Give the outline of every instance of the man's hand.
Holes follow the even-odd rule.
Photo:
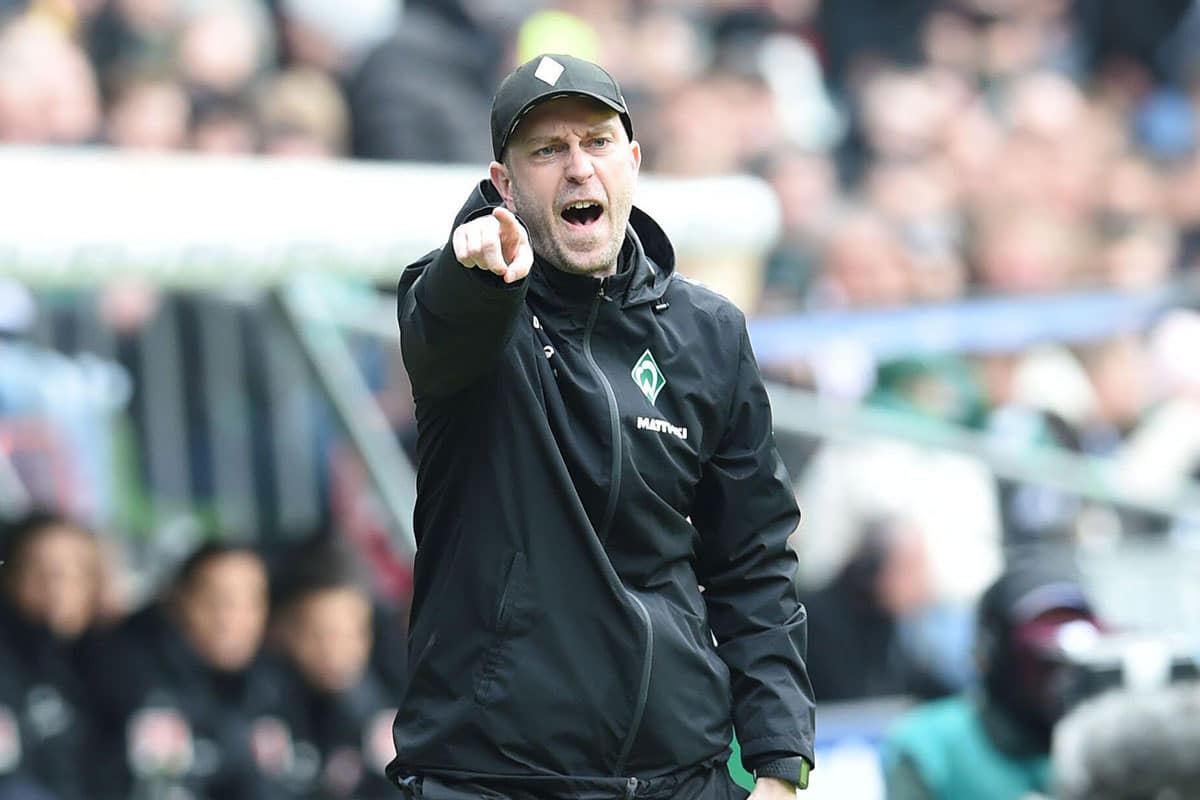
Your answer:
[[[748,800],[797,800],[797,790],[795,785],[785,780],[768,777],[763,777],[756,780],[754,789]]]
[[[461,225],[453,231],[452,242],[457,260],[465,267],[484,269],[502,277],[506,283],[511,283],[526,277],[533,263],[533,254],[526,231],[512,212],[503,207],[496,207],[490,216],[479,217]]]

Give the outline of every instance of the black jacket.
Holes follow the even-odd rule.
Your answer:
[[[327,693],[307,685],[296,669],[289,669],[293,689],[288,698],[298,713],[297,725],[294,731],[299,747],[311,748],[319,758],[319,769],[313,774],[300,795],[305,800],[399,800],[395,787],[385,778],[384,769],[394,754],[390,736],[390,725],[395,715],[394,694],[389,693],[384,683],[368,670],[353,687],[342,692]]]
[[[785,541],[800,519],[786,471],[775,450],[768,404],[741,314],[727,299],[673,274],[674,254],[664,233],[646,214],[634,208],[618,274],[601,281],[560,271],[537,259],[529,278],[508,286],[490,273],[462,268],[448,245],[407,268],[400,282],[399,319],[403,355],[414,389],[418,430],[418,496],[415,518],[418,546],[409,646],[409,678],[394,729],[398,756],[391,774],[652,777],[726,758],[734,722],[747,765],[786,755],[812,756],[814,705],[805,667],[806,615],[792,588],[796,562]],[[454,224],[488,213],[499,199],[487,181],[480,183]]]
[[[60,800],[82,800],[90,797],[88,781],[83,772],[91,744],[92,728],[87,695],[79,675],[75,643],[61,640],[49,629],[26,619],[14,609],[0,600],[0,798],[17,797],[37,798],[33,786]]]
[[[201,800],[289,800],[300,796],[320,764],[317,755],[296,748],[297,713],[285,674],[277,663],[261,656],[239,672],[220,672],[205,664],[163,609],[156,604],[139,611],[92,648],[94,707],[106,733],[97,743],[98,759],[109,770],[97,776],[99,788],[92,796],[98,798],[157,797],[181,787],[189,796]],[[163,734],[165,730],[183,730],[174,738]]]

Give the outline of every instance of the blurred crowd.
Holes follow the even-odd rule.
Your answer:
[[[951,699],[983,677],[976,628],[978,602],[1019,550],[1035,544],[1105,545],[1139,536],[1170,546],[1196,540],[1197,522],[1169,509],[1200,477],[1200,5],[1188,0],[555,0],[0,0],[0,144],[97,145],[140,151],[468,163],[483,167],[490,158],[486,117],[496,83],[511,67],[541,52],[568,52],[604,63],[622,83],[649,172],[679,177],[748,172],[764,179],[780,201],[781,233],[758,271],[747,311],[758,320],[867,319],[886,325],[900,309],[953,309],[938,346],[881,354],[850,337],[807,358],[762,360],[769,377],[929,425],[952,423],[1016,462],[1049,447],[1112,464],[1121,497],[1087,500],[1043,480],[1000,477],[976,454],[919,444],[920,437],[781,438],[806,518],[794,539],[812,622],[811,670],[822,701],[900,694]],[[96,576],[96,539],[70,522],[30,521],[6,540],[0,661],[12,652],[48,660],[0,667],[0,776],[83,778],[77,770],[13,753],[10,744],[84,735],[114,750],[106,773],[85,777],[115,796],[181,786],[199,797],[368,797],[382,762],[371,737],[398,667],[363,635],[372,604],[344,558],[285,558],[233,546],[199,550],[140,612],[120,606],[98,578],[85,598],[56,595],[71,565]],[[1042,317],[1079,317],[1079,297],[1156,298],[1155,312],[1132,324],[1124,313],[1086,324],[1086,337],[1040,336],[1045,320],[1025,312],[989,324],[1006,328],[985,347],[968,335],[976,310],[999,298],[1030,304],[1052,298]],[[147,287],[110,287],[96,306],[117,335],[145,330],[145,353],[165,341],[154,321],[170,310],[189,364],[208,299],[149,300]],[[198,399],[184,397],[195,497],[207,492],[218,456],[194,445]],[[1042,718],[1026,785],[1043,790],[1048,733]],[[1046,636],[1043,616],[1001,621],[997,637]],[[1092,608],[1077,603],[1047,608],[1056,624],[1092,620]],[[959,703],[923,719],[931,725],[972,719]],[[0,368],[44,375],[0,347]],[[134,405],[146,403],[139,366],[130,368]],[[4,314],[15,306],[0,293],[0,346],[12,330]],[[89,795],[64,784],[49,787],[63,800]],[[1002,669],[1039,671],[1029,654]],[[0,390],[0,417],[22,409]],[[319,741],[315,732],[345,729],[345,741]],[[324,574],[305,574],[300,563],[324,563]],[[159,363],[132,350],[131,365]],[[318,663],[335,650],[347,663]]]
[[[608,64],[626,90],[651,172],[688,176],[753,171],[772,181],[784,209],[784,234],[768,266],[763,308],[881,306],[958,298],[972,291],[1028,293],[1082,286],[1144,288],[1170,279],[1192,262],[1200,236],[1200,163],[1195,153],[1199,16],[1190,0],[1132,4],[1111,0],[858,0],[617,0],[609,3],[459,0],[6,0],[0,48],[0,142],[110,145],[121,148],[485,163],[490,153],[484,120],[497,80],[516,63],[541,51],[568,50]]]
[[[112,542],[61,516],[34,511],[7,524],[0,539],[0,795],[3,800],[123,800],[130,798],[188,798],[234,800],[381,798],[395,796],[382,771],[394,753],[391,731],[397,684],[404,671],[403,618],[375,601],[365,574],[350,551],[331,538],[315,535],[289,547],[264,551],[247,544],[211,542],[198,546],[144,602],[132,608]]]

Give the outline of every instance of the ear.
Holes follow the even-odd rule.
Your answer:
[[[506,207],[511,211],[515,211],[515,205],[513,200],[512,183],[508,168],[500,162],[492,161],[489,167],[489,171],[490,179],[500,195]]]
[[[630,143],[630,151],[633,162],[633,171],[636,176],[639,172],[642,155],[639,142],[633,139]]]

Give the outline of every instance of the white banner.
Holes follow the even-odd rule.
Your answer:
[[[33,286],[88,286],[122,277],[137,277],[165,285],[206,287],[230,282],[271,283],[290,273],[315,269],[391,281],[404,264],[447,240],[453,217],[486,169],[393,163],[220,157],[185,154],[143,154],[117,150],[0,147],[0,272]],[[764,181],[744,176],[695,179],[670,179],[644,176],[635,201],[660,221],[683,258],[760,257],[776,238],[781,218],[775,197]]]

